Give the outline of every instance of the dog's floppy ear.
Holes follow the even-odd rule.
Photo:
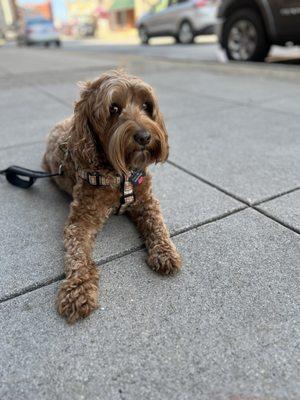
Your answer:
[[[159,159],[156,161],[159,162],[164,163],[168,158],[169,154],[169,150],[168,135],[163,116],[159,108],[158,102],[155,95],[153,94],[154,105],[153,116],[154,119],[159,126],[161,131],[161,139],[160,137],[161,145],[161,152]]]
[[[82,167],[90,167],[98,163],[98,156],[96,146],[92,130],[92,119],[93,117],[92,113],[95,94],[95,81],[93,82],[80,82],[79,85],[81,88],[80,99],[75,104],[74,110],[73,123],[71,128],[69,146],[72,156],[75,162]]]
[[[116,77],[119,73],[118,71],[108,71],[100,76],[99,78],[93,81],[79,82],[79,85],[81,89],[80,98],[75,104],[74,110],[73,123],[72,125],[69,146],[75,162],[84,167],[94,167],[98,164],[100,156],[105,158],[104,152],[100,150],[101,144],[101,129],[104,125],[106,120],[106,108],[103,103],[103,94],[101,89],[112,77]],[[95,142],[95,137],[97,140],[97,145]]]
[[[105,81],[109,78],[109,74],[104,74],[94,81],[82,82],[77,83],[81,89],[79,100],[75,103],[73,121],[72,127],[70,133],[70,138],[69,145],[74,161],[83,167],[96,167],[99,162],[101,148],[101,120],[103,125],[105,124],[105,113],[101,112],[103,108],[101,101],[100,88],[104,81]],[[97,131],[96,133],[95,127],[97,127]],[[95,108],[97,112],[95,114]]]

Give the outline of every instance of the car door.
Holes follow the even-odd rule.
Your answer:
[[[178,31],[179,24],[182,20],[186,12],[190,7],[191,0],[170,0],[169,3],[168,12],[165,19],[165,24],[169,32],[175,35]]]
[[[147,23],[147,29],[150,35],[154,35],[165,32],[166,31],[165,24],[166,13],[168,12],[169,0],[162,0],[157,3],[157,4],[153,6],[151,14],[148,18]]]
[[[276,30],[281,38],[292,41],[295,36],[299,38],[300,32],[300,0],[269,0],[270,6],[273,12]]]

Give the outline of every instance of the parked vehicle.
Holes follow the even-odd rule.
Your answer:
[[[54,26],[53,22],[40,17],[38,18],[30,19],[23,22],[20,26],[18,33],[17,41],[18,45],[25,45],[42,44],[48,46],[53,43],[57,46],[61,46],[61,43],[58,32]]]
[[[152,8],[150,12],[144,15],[138,20],[137,25],[139,32],[140,39],[143,44],[148,44],[150,38],[162,36],[173,36],[177,42],[185,44],[192,43],[197,35],[214,33],[216,21],[217,4],[217,0],[162,0]]]
[[[91,37],[95,35],[95,33],[97,26],[95,18],[92,15],[91,17],[87,16],[81,16],[77,18],[76,35],[83,38],[84,37]]]
[[[268,54],[271,46],[275,44],[284,46],[287,42],[291,42],[296,45],[300,45],[300,0],[223,0],[220,4],[218,11],[218,21],[217,30],[221,47],[225,49],[227,56],[230,60],[243,61],[263,61]]]

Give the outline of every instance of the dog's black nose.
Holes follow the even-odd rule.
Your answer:
[[[140,130],[136,132],[134,136],[134,140],[140,145],[144,146],[148,144],[150,142],[151,134],[144,130]]]

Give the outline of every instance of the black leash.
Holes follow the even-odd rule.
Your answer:
[[[1,171],[0,173],[6,176],[7,181],[13,185],[21,188],[26,189],[32,186],[36,180],[36,179],[45,178],[63,175],[62,165],[57,173],[49,173],[42,171],[37,171],[17,166],[11,166],[6,169]],[[23,179],[27,177],[29,179]]]

